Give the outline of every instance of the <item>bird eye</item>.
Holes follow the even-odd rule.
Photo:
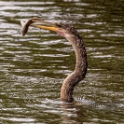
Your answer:
[[[56,26],[61,27],[62,27],[61,24],[57,23],[56,22]]]

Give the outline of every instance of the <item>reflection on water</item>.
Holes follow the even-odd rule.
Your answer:
[[[0,80],[0,119],[1,123],[52,123],[63,123],[80,124],[84,122],[87,123],[123,123],[124,121],[123,117],[124,105],[124,55],[123,51],[124,41],[124,20],[123,1],[111,1],[107,0],[94,2],[91,0],[68,0],[56,1],[58,0],[44,2],[38,1],[32,2],[27,0],[25,1],[0,1],[0,44],[0,73],[1,71]],[[87,51],[89,64],[86,78],[76,87],[74,92],[75,102],[73,103],[63,103],[59,98],[61,85],[65,77],[73,71],[75,63],[75,58],[73,50],[69,43],[63,38],[55,34],[55,33],[43,30],[31,29],[25,37],[21,37],[21,31],[20,20],[28,19],[34,17],[39,17],[51,21],[61,21],[73,24],[78,30],[84,40]]]

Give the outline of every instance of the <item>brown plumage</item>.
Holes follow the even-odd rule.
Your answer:
[[[38,24],[32,24],[32,23],[28,25],[29,24],[25,24],[25,25],[30,26],[30,25],[34,27],[40,28],[48,30],[51,30],[56,32],[67,39],[70,42],[74,49],[76,58],[76,63],[74,71],[69,75],[67,77],[64,81],[61,88],[61,94],[60,92],[61,98],[63,101],[72,102],[74,100],[73,97],[73,92],[74,88],[76,85],[77,84],[85,77],[87,70],[87,56],[85,47],[83,42],[82,39],[77,31],[74,27],[67,24],[59,23],[49,23],[48,21],[48,23],[44,21],[39,19],[33,18],[34,19],[29,19],[33,21],[30,22],[37,23],[35,22],[40,22],[42,24],[41,26]],[[23,29],[23,33],[24,32],[26,31],[24,30],[29,28],[24,26],[22,29]],[[44,24],[48,24],[50,26],[42,26]]]

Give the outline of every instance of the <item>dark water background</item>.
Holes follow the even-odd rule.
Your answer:
[[[5,0],[0,2],[0,124],[18,124],[16,123],[25,124],[67,124],[67,123],[74,124],[100,124],[104,123],[113,124],[120,124],[124,123],[124,1],[122,0],[55,0],[46,0],[42,1],[38,0],[33,1],[27,0],[24,1],[14,0],[9,1]],[[78,30],[84,41],[87,51],[89,65],[87,74],[85,79],[79,83],[75,89],[74,94],[75,102],[71,104],[62,103],[59,98],[61,85],[66,76],[72,72],[75,64],[75,56],[71,45],[63,38],[52,32],[32,28],[25,37],[22,37],[20,30],[21,29],[20,20],[25,20],[33,17],[39,17],[45,20],[52,21],[67,22],[74,25]]]

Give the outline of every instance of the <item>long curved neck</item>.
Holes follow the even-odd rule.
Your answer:
[[[70,42],[74,49],[76,57],[76,65],[74,71],[69,75],[67,77],[64,81],[61,88],[61,98],[63,101],[72,102],[73,100],[73,92],[75,85],[85,77],[87,69],[87,57],[85,47],[81,37],[78,35],[79,36],[71,35],[71,37],[67,37],[67,40]]]

